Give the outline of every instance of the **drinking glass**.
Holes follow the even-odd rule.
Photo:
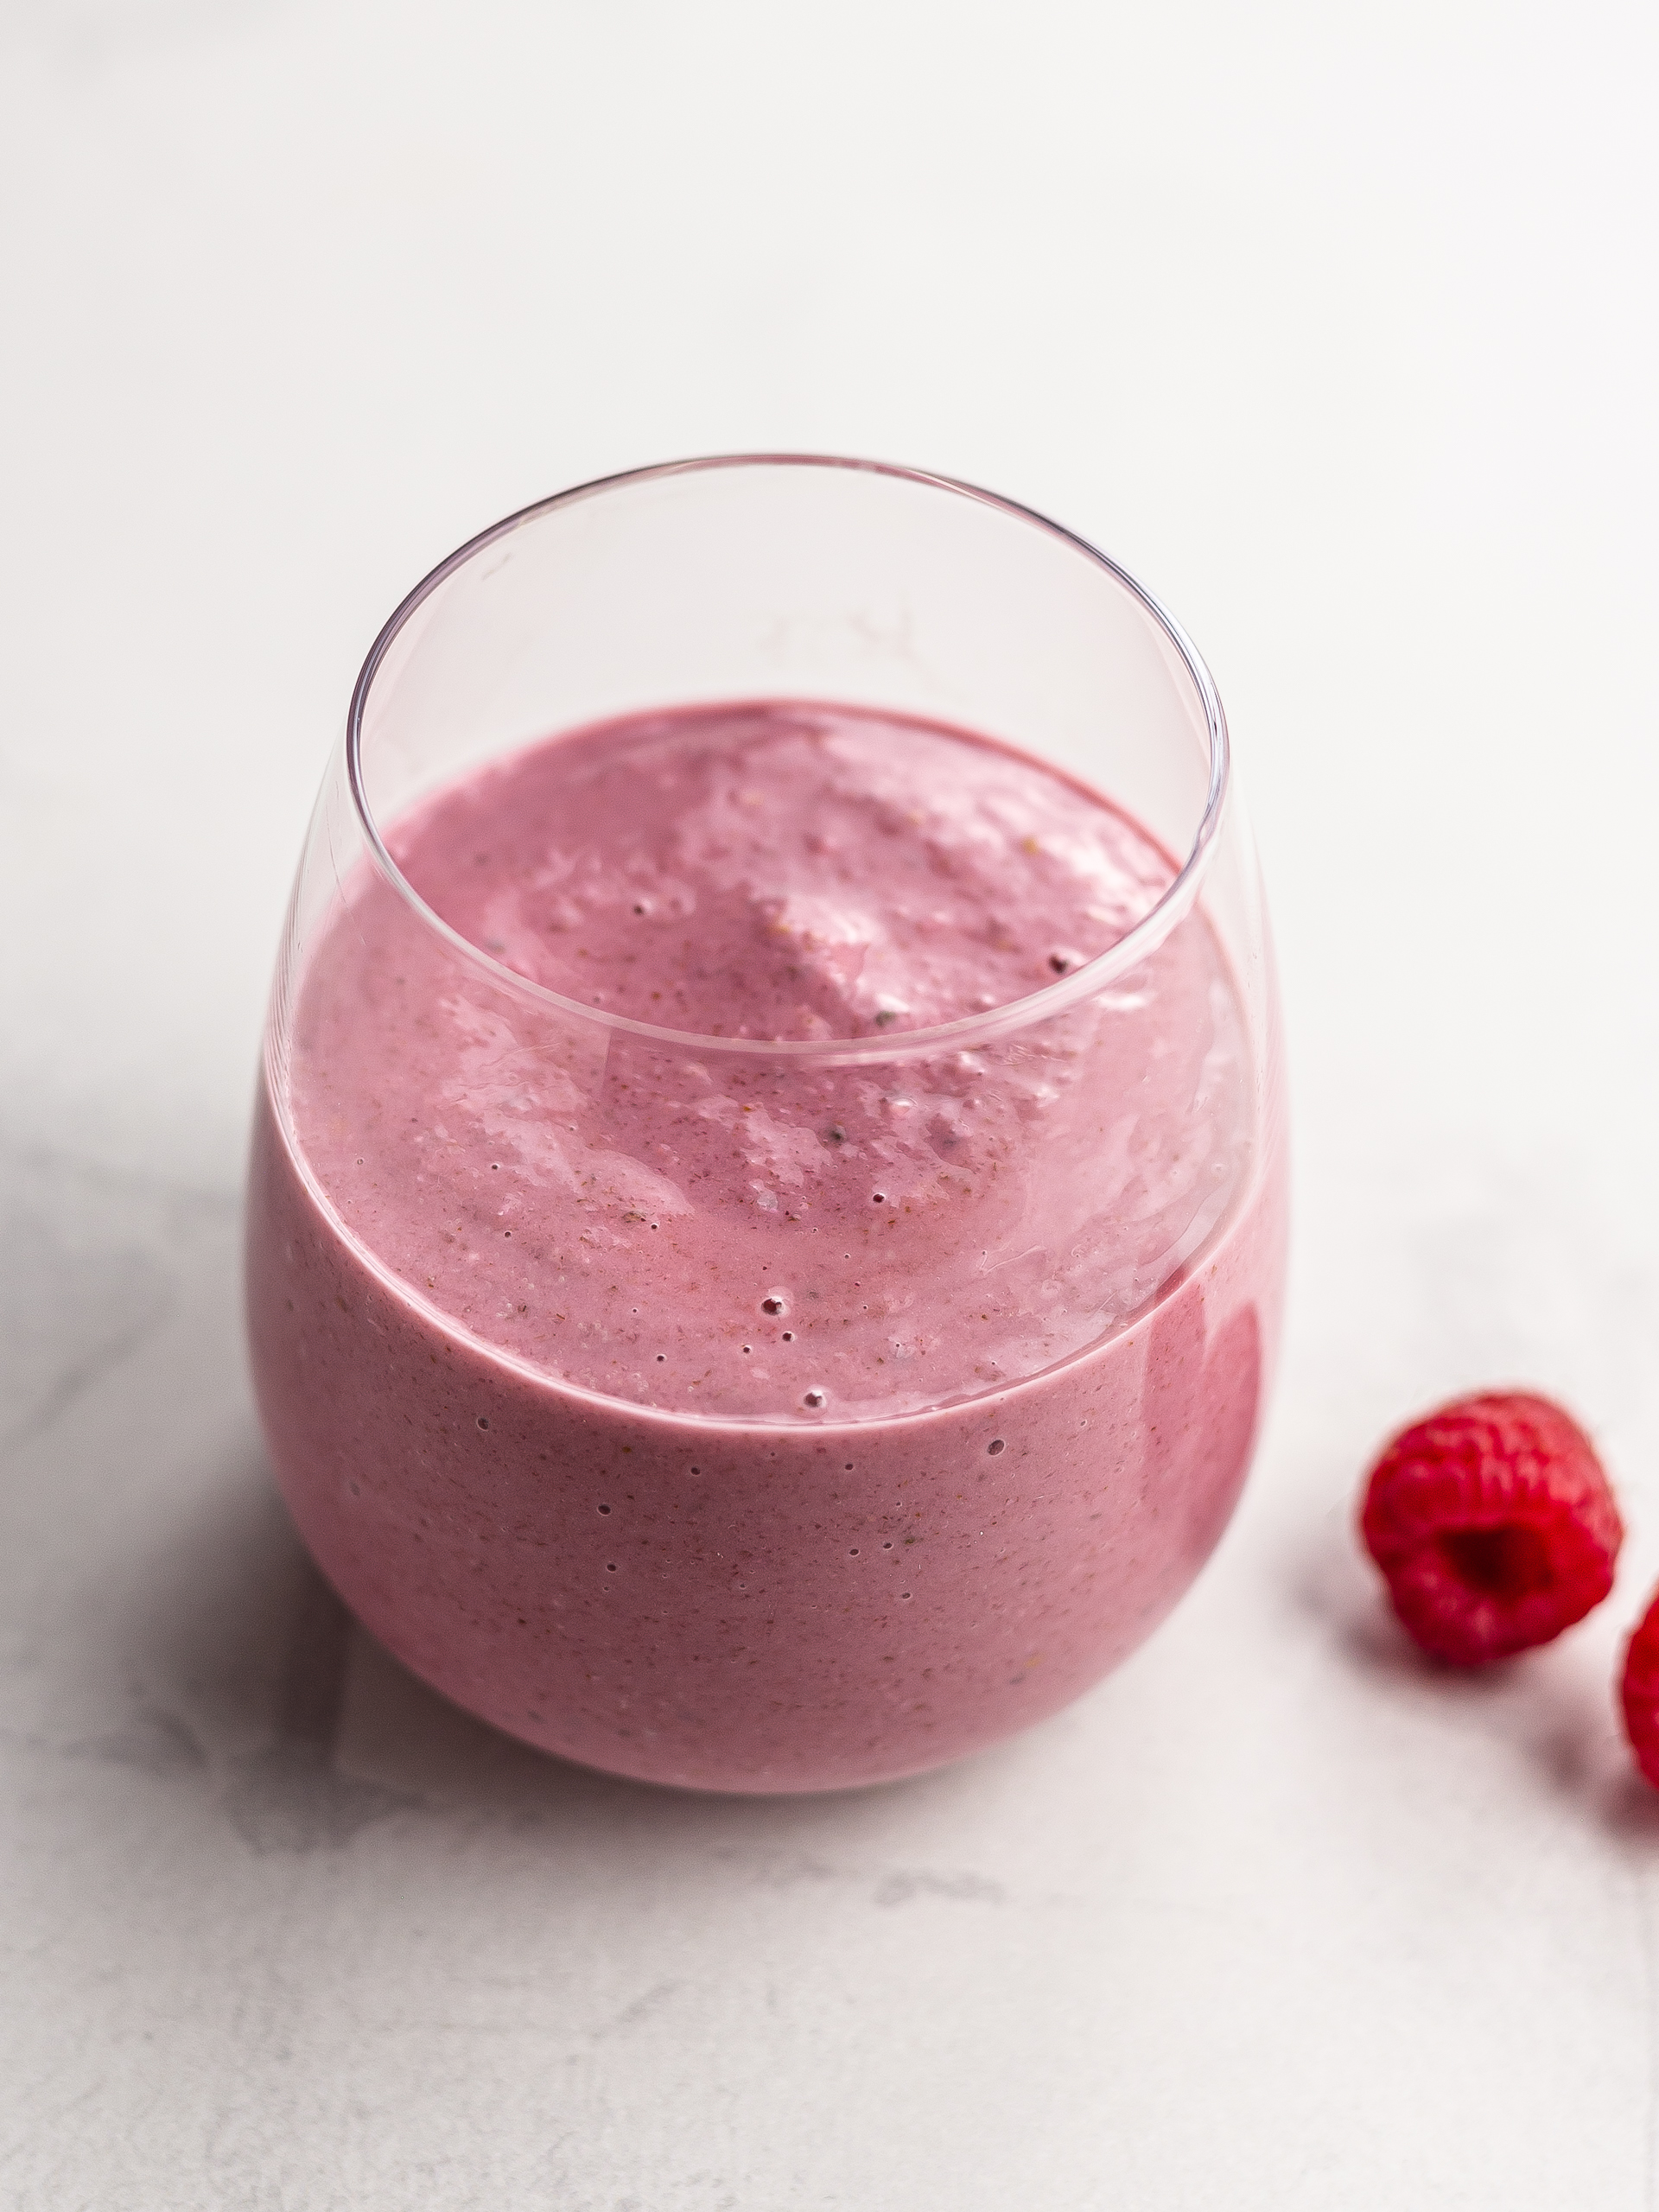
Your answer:
[[[1191,1582],[1232,1511],[1259,1427],[1281,1313],[1287,1213],[1282,1062],[1268,929],[1215,684],[1179,626],[1120,567],[1054,523],[977,488],[895,466],[760,454],[654,467],[563,493],[484,531],[410,593],[369,652],[312,821],[281,944],[256,1114],[248,1209],[247,1308],[258,1404],[278,1482],[317,1564],[366,1627],[416,1675],[496,1726],[558,1754],[628,1777],[724,1791],[806,1791],[908,1775],[989,1744],[1071,1700],[1142,1640]],[[1040,987],[929,1027],[879,1015],[858,1034],[692,1033],[547,988],[506,938],[454,927],[399,864],[422,811],[545,742],[645,714],[742,714],[880,713],[894,731],[955,729],[1021,755],[1110,804],[1155,858],[1115,939],[1091,958],[1055,954]],[[853,859],[873,896],[884,863],[875,847]]]

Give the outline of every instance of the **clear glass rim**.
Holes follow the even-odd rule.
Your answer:
[[[1080,536],[1030,507],[968,482],[893,463],[825,454],[761,452],[720,454],[658,463],[595,479],[532,503],[483,530],[443,560],[409,593],[381,629],[363,664],[352,695],[346,734],[346,770],[353,802],[375,865],[391,887],[457,957],[505,990],[605,1032],[626,1034],[683,1055],[739,1057],[834,1065],[868,1061],[889,1063],[946,1050],[970,1050],[1065,1011],[1114,982],[1151,954],[1192,908],[1216,844],[1231,781],[1226,719],[1212,676],[1186,632],[1149,591],[1118,563]],[[855,1039],[768,1039],[707,1035],[660,1027],[569,998],[506,967],[451,926],[417,893],[391,855],[367,797],[362,760],[363,722],[374,679],[392,645],[413,615],[459,570],[500,538],[552,512],[650,480],[742,468],[838,470],[883,476],[977,503],[1047,534],[1109,574],[1139,602],[1166,635],[1194,683],[1205,715],[1211,767],[1205,802],[1190,848],[1172,881],[1149,912],[1104,951],[1063,977],[1003,1005],[930,1027]]]

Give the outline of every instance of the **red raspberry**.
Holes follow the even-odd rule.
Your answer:
[[[1387,1580],[1393,1605],[1408,1631],[1428,1653],[1456,1665],[1476,1666],[1547,1641],[1585,1616],[1609,1593],[1623,1529],[1610,1486],[1589,1440],[1563,1409],[1535,1395],[1504,1393],[1479,1395],[1447,1404],[1402,1432],[1388,1445],[1370,1472],[1360,1522],[1365,1544]]]
[[[1621,1681],[1621,1701],[1625,1730],[1640,1770],[1649,1783],[1659,1788],[1659,1594],[1656,1598],[1630,1637],[1626,1649]]]

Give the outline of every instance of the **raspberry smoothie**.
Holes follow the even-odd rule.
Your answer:
[[[521,992],[461,955],[382,873],[364,867],[296,978],[291,1048],[261,1095],[251,1197],[250,1319],[262,1410],[283,1489],[317,1559],[368,1626],[420,1675],[501,1727],[573,1758],[651,1779],[734,1790],[809,1789],[901,1775],[991,1741],[1065,1702],[1136,1644],[1185,1588],[1223,1528],[1246,1469],[1279,1306],[1284,1206],[1279,1132],[1262,1125],[1245,1015],[1218,941],[1196,910],[1128,976],[994,1043],[906,1052],[906,1036],[1038,994],[1122,938],[1170,882],[1169,857],[1120,810],[1031,759],[963,732],[857,709],[773,702],[671,712],[561,736],[441,790],[391,826],[387,842],[405,881],[456,936],[560,1000]],[[785,1057],[767,1046],[887,1039],[891,1058]],[[690,1036],[682,1044],[580,1014],[580,1007]]]

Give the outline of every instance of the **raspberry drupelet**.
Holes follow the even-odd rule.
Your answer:
[[[1620,1699],[1625,1730],[1638,1768],[1648,1781],[1659,1789],[1659,1593],[1656,1596],[1627,1643],[1620,1686]]]
[[[1548,1641],[1588,1613],[1611,1590],[1623,1528],[1609,1483],[1587,1436],[1561,1408],[1536,1395],[1509,1391],[1472,1396],[1445,1405],[1395,1436],[1370,1471],[1360,1519],[1363,1541],[1386,1580],[1395,1609],[1408,1632],[1427,1652],[1452,1664],[1475,1667]],[[1659,1700],[1659,1629],[1656,1629],[1654,1684]]]

